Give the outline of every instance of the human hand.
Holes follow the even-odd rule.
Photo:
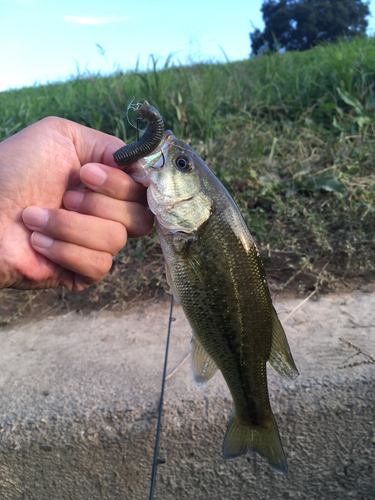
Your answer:
[[[143,236],[151,230],[154,218],[147,208],[145,188],[114,166],[113,152],[124,145],[120,139],[64,119],[49,117],[38,122],[0,143],[0,288],[19,288],[26,289],[47,288],[62,285],[73,291],[79,291],[101,280],[112,266],[112,257],[125,245],[128,236]]]

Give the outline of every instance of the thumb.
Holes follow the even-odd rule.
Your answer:
[[[66,133],[74,145],[78,159],[81,165],[84,165],[88,163],[99,163],[118,168],[113,158],[113,153],[118,149],[124,146],[124,142],[120,139],[113,136],[68,120],[64,120],[66,127],[64,127]]]

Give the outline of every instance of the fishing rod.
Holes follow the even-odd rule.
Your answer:
[[[158,461],[158,451],[160,434],[161,424],[161,420],[163,403],[167,364],[169,345],[171,328],[171,324],[173,320],[172,316],[173,306],[173,296],[172,294],[171,302],[169,319],[167,339],[165,353],[164,367],[163,374],[161,390],[159,406],[158,419],[157,430],[155,444],[154,457],[152,473],[150,495],[148,500],[153,500],[154,491],[155,483]]]

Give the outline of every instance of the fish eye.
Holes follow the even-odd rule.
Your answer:
[[[173,160],[173,162],[177,169],[183,172],[189,172],[194,169],[193,168],[193,164],[190,158],[186,155],[182,154],[178,154]]]

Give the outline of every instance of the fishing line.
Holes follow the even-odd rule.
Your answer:
[[[132,124],[129,118],[129,109],[131,109],[135,111],[139,108],[140,103],[133,105],[133,103],[135,99],[135,97],[133,97],[133,98],[130,102],[127,108],[127,110],[126,114],[128,123],[134,128],[138,128],[136,126]]]
[[[172,319],[173,303],[173,294],[171,300],[169,321],[168,328],[167,340],[166,344],[164,366],[162,382],[160,398],[159,406],[158,419],[157,431],[156,435],[154,455],[154,459],[152,472],[151,485],[149,500],[152,500],[153,498],[155,483],[158,461],[158,450],[160,434],[161,422],[162,411],[166,376],[167,362],[169,346]]]
[[[137,118],[137,123],[136,127],[130,120],[129,115],[129,110],[132,109],[133,111],[137,111],[138,110],[142,107],[142,103],[139,103],[133,104],[135,97],[133,97],[133,98],[128,105],[126,114],[127,120],[131,127],[135,128],[137,132],[137,141],[139,141],[139,131],[138,122],[139,120],[143,120],[143,116],[142,118]],[[144,132],[146,131],[142,131],[142,135]]]

